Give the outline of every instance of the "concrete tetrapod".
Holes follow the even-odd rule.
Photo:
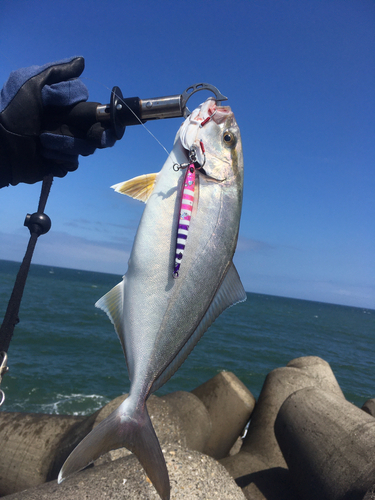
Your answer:
[[[113,400],[89,417],[7,412],[0,412],[0,441],[1,445],[0,462],[0,495],[8,495],[56,479],[62,465],[69,454],[80,441],[97,425],[122,403],[128,395],[123,395]],[[211,433],[211,421],[206,406],[195,396],[188,392],[176,392],[160,398],[152,394],[147,403],[148,410],[161,444],[175,443],[187,448],[202,451]],[[125,448],[107,454],[96,462],[102,463],[131,453]]]
[[[307,387],[292,394],[283,404],[278,414],[275,424],[275,434],[289,468],[293,482],[303,498],[307,500],[361,500],[375,482],[375,418],[338,396],[316,387]]]
[[[4,497],[4,500],[101,500],[105,499],[116,500],[161,500],[136,457],[132,455],[98,466],[87,469],[70,477],[60,484],[55,481],[50,482],[28,490]],[[173,444],[163,447],[163,452],[165,457],[171,484],[171,500],[246,500],[241,490],[223,467],[215,460],[196,451],[190,451]]]
[[[192,391],[205,405],[211,418],[212,428],[209,438],[203,450],[204,453],[214,458],[219,459],[227,456],[237,439],[242,433],[255,407],[255,398],[242,382],[232,372],[221,372],[214,377]]]
[[[162,446],[168,443],[175,443],[192,450],[203,451],[211,432],[211,421],[210,416],[206,408],[200,399],[191,393],[183,391],[179,391],[159,397],[152,394],[147,401],[147,406],[149,414],[160,443]],[[101,409],[98,413],[93,427],[95,427],[120,405],[128,395],[123,395],[113,400]],[[107,453],[95,461],[95,465],[100,465],[109,461],[131,454],[126,448],[121,448]]]
[[[253,500],[292,500],[295,496],[286,463],[276,439],[274,431],[274,425],[279,409],[288,396],[297,390],[305,387],[316,386],[335,394],[340,398],[345,398],[328,363],[319,357],[312,356],[299,358],[290,361],[286,367],[277,368],[269,373],[266,378],[260,395],[255,407],[247,434],[240,452],[234,456],[225,458],[220,461],[243,488],[246,498]]]
[[[363,499],[364,500],[375,500],[375,483],[366,493],[366,494]]]
[[[368,399],[363,405],[361,409],[363,410],[374,417],[375,417],[375,399]]]
[[[60,468],[71,451],[91,429],[93,424],[93,417],[79,417],[63,415],[56,415],[8,412],[0,412],[0,441],[1,445],[0,462],[0,496],[6,495],[38,485],[57,477]]]

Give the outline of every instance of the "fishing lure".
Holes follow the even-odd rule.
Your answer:
[[[196,177],[196,170],[203,168],[205,161],[205,150],[202,141],[199,142],[204,156],[204,161],[202,165],[197,162],[196,153],[194,148],[190,148],[189,157],[190,162],[188,164],[174,165],[174,170],[179,170],[183,168],[187,168],[184,180],[179,215],[175,255],[173,278],[178,278],[181,264],[186,244],[193,209]]]
[[[173,275],[176,279],[179,275],[179,271],[184,252],[193,208],[194,200],[195,180],[196,178],[195,167],[193,163],[188,166],[184,181],[182,197],[180,207],[177,235],[174,270]]]

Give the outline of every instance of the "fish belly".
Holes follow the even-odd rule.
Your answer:
[[[178,215],[178,198],[182,176],[173,172],[175,176],[172,182],[161,182],[149,200],[144,213],[134,245],[125,279],[124,296],[124,341],[130,377],[136,386],[132,389],[143,393],[146,384],[150,389],[153,381],[158,378],[178,354],[196,329],[211,303],[230,265],[236,245],[239,217],[236,197],[226,197],[223,188],[218,184],[200,181],[199,207],[191,222],[182,265],[178,279],[173,279],[173,272]]]

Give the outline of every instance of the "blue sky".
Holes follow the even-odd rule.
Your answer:
[[[0,23],[0,81],[5,82],[11,70],[82,54],[87,62],[83,80],[89,89],[90,100],[107,104],[111,87],[118,85],[126,97],[138,96],[144,98],[182,93],[191,84],[202,81],[215,85],[227,96],[241,130],[245,163],[244,201],[239,242],[235,262],[247,291],[335,303],[375,308],[375,128],[374,124],[375,108],[375,3],[371,0],[342,0],[152,1],[98,1],[68,0],[63,2],[2,0]],[[34,263],[124,274],[133,239],[143,208],[142,204],[113,192],[110,185],[144,173],[159,171],[166,158],[165,150],[140,126],[127,128],[124,137],[112,149],[102,150],[82,160],[77,171],[54,181],[46,212],[52,219],[52,231],[38,240]],[[5,188],[0,191],[0,259],[22,260],[29,232],[23,226],[25,214],[36,211],[41,184]],[[169,151],[181,119],[150,122],[146,125]],[[194,95],[189,104],[190,110],[208,97],[204,92]]]

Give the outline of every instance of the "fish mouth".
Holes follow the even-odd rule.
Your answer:
[[[215,122],[216,124],[220,124],[234,114],[229,106],[223,106],[217,105],[216,100],[212,97],[210,97],[190,114],[183,126],[186,133],[186,129],[190,128],[190,125],[198,125],[202,127],[211,120]]]
[[[226,181],[226,178],[220,179],[218,179],[209,175],[204,169],[203,167],[199,167],[196,169],[199,174],[204,176],[207,181],[218,183],[221,183]]]
[[[210,106],[211,114],[211,119],[218,125],[222,123],[226,120],[227,120],[229,116],[233,114],[232,109],[228,106],[217,106],[215,100],[212,109]]]
[[[217,126],[227,122],[229,123],[234,115],[230,107],[217,105],[216,101],[212,96],[194,110],[181,126],[179,133],[181,144],[188,153],[194,147],[196,156],[196,167],[198,172],[208,181],[218,183],[226,182],[227,178],[217,178],[212,176],[205,168],[205,152],[202,148],[202,141],[198,142],[197,135],[199,130],[208,126],[209,122],[214,122]],[[188,156],[187,161],[191,160]]]

